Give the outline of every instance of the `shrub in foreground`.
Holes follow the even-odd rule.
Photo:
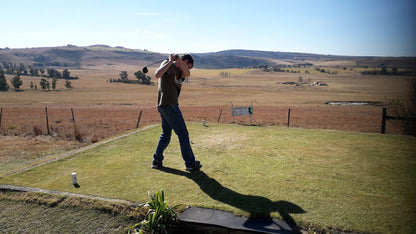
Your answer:
[[[143,207],[148,209],[145,219],[139,223],[127,228],[129,231],[129,233],[141,233],[139,234],[154,233],[163,234],[172,232],[177,222],[177,215],[175,210],[178,206],[173,207],[169,207],[167,203],[164,198],[164,191],[159,191],[152,195],[149,190],[148,194],[152,200],[140,206],[139,208]]]

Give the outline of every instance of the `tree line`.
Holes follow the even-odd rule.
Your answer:
[[[55,76],[50,83],[48,79],[42,78],[39,84],[41,86],[42,90],[50,90],[51,86],[54,91],[56,89],[56,85],[58,80]],[[21,78],[20,79],[20,74],[16,74],[10,81],[11,84],[16,92],[21,90],[20,89],[20,88],[23,84],[23,82]],[[0,68],[0,91],[8,91],[10,87],[7,82],[4,71]],[[65,86],[68,90],[73,88],[72,83],[71,81],[67,80],[65,82]],[[37,85],[32,82],[31,82],[30,86],[31,90],[38,90]]]
[[[399,72],[397,68],[393,67],[390,71],[385,66],[381,66],[383,67],[378,71],[377,70],[367,71],[361,71],[360,73],[363,75],[399,75]]]
[[[253,66],[254,69],[259,69],[263,71],[264,72],[284,72],[297,73],[301,73],[300,71],[290,70],[286,68],[298,67],[302,67],[300,66],[294,66],[278,67],[274,67],[267,65],[260,65],[258,66]],[[305,73],[309,73],[309,71],[305,71]],[[305,65],[304,67],[306,67]]]
[[[146,76],[146,74],[139,70],[140,71],[135,72],[134,74],[137,80],[131,80],[128,78],[128,74],[127,71],[121,71],[119,75],[120,78],[116,79],[111,79],[110,77],[110,83],[116,82],[123,83],[134,84],[153,85],[154,83],[155,82],[151,82],[151,78],[150,76]]]
[[[76,76],[74,77],[70,75],[70,71],[67,69],[65,69],[61,72],[53,68],[38,68],[31,65],[30,64],[27,68],[22,62],[18,65],[11,63],[3,62],[0,66],[0,71],[3,71],[4,74],[15,75],[35,76],[39,76],[48,78],[67,79],[78,79],[80,78]]]

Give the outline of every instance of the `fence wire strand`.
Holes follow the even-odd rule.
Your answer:
[[[289,118],[288,114],[290,108],[290,127],[326,129],[361,132],[380,133],[381,115],[381,108],[371,106],[367,107],[294,107],[254,106],[252,116],[232,116],[231,106],[181,106],[182,113],[186,121],[199,122],[205,120],[206,122],[231,124],[231,123],[242,124],[277,126],[287,126]],[[89,107],[73,108],[76,129],[86,141],[96,141],[116,135],[135,128],[141,111],[140,126],[160,123],[160,116],[155,107],[140,108],[139,106],[129,107],[112,107],[98,106],[100,107]],[[64,138],[75,138],[74,124],[70,107],[48,107],[48,126],[47,126],[45,107],[3,107],[0,129],[1,135],[47,134],[47,128],[52,136]],[[392,123],[387,123],[387,133],[403,133]]]

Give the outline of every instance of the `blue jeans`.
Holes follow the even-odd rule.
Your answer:
[[[187,167],[192,167],[195,163],[195,159],[190,143],[189,139],[189,135],[184,119],[178,105],[169,105],[167,106],[158,106],[158,110],[160,114],[162,122],[162,133],[159,139],[156,150],[153,157],[153,161],[162,162],[164,158],[163,153],[169,144],[171,139],[172,128],[174,130],[179,139],[180,146],[183,159]]]

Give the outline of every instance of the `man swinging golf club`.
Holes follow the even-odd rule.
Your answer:
[[[170,144],[172,129],[174,130],[179,139],[182,157],[185,162],[186,171],[191,171],[199,168],[202,166],[199,161],[196,161],[190,144],[188,131],[183,117],[178,105],[178,99],[181,89],[181,84],[185,77],[190,77],[190,70],[193,66],[193,58],[190,54],[186,54],[180,57],[175,54],[171,54],[168,60],[163,61],[155,73],[155,77],[159,79],[158,86],[158,99],[157,108],[161,117],[162,133],[159,139],[156,150],[153,157],[152,168],[157,169],[162,168],[162,162],[164,158],[163,153],[167,146]]]

